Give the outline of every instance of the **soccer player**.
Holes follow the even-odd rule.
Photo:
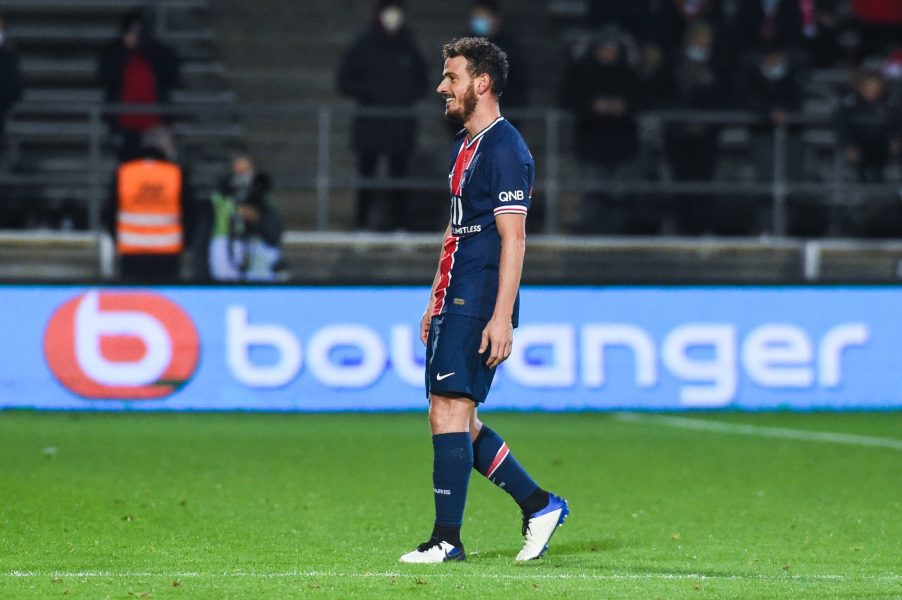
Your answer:
[[[509,66],[505,53],[484,38],[461,38],[445,45],[442,81],[436,91],[445,99],[445,116],[464,123],[452,147],[449,178],[451,197],[450,219],[426,311],[421,320],[421,340],[427,345],[426,384],[434,452],[433,477],[435,520],[431,538],[400,558],[405,563],[433,563],[466,559],[460,534],[471,468],[476,470],[510,494],[522,510],[525,544],[515,559],[526,560],[541,558],[553,533],[569,514],[567,501],[539,487],[513,456],[503,439],[479,420],[476,407],[485,400],[497,367],[510,355],[514,329],[518,322],[519,286],[525,250],[525,220],[530,201],[534,172],[534,161],[519,132],[500,115],[499,101]]]

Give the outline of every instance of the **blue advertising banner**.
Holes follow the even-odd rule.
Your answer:
[[[0,345],[0,408],[87,410],[160,410],[363,411],[425,409],[423,347],[418,338],[418,324],[429,293],[423,288],[108,288],[0,286],[2,341]],[[902,409],[902,388],[896,380],[902,370],[902,288],[778,287],[558,288],[525,288],[513,355],[501,367],[485,408],[562,410],[811,409]]]

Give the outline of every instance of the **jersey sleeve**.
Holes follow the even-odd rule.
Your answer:
[[[533,163],[519,152],[506,148],[500,148],[492,156],[492,170],[490,178],[490,188],[493,210],[495,216],[502,214],[519,214],[526,215],[530,205],[534,172]]]

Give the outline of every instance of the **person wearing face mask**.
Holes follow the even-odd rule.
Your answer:
[[[725,73],[720,66],[714,29],[707,22],[697,21],[687,31],[683,47],[674,72],[674,91],[673,108],[697,111],[701,110],[724,109],[727,104],[727,89]],[[709,181],[714,177],[718,164],[719,125],[689,120],[685,121],[668,121],[664,127],[664,150],[672,178],[676,181]],[[683,233],[696,234],[710,232],[716,228],[716,207],[712,196],[696,194],[683,195],[678,193],[674,199],[677,225]]]
[[[739,107],[754,113],[761,120],[749,127],[751,138],[750,145],[756,177],[761,182],[773,181],[776,160],[781,159],[774,153],[774,136],[777,128],[784,127],[786,135],[783,147],[782,170],[787,178],[793,179],[800,175],[799,168],[802,164],[801,126],[789,122],[790,117],[802,108],[803,92],[800,81],[801,74],[793,57],[787,49],[778,45],[771,45],[753,54],[740,71],[738,82]],[[807,224],[813,224],[811,219],[806,219]],[[800,203],[790,202],[794,207]]]
[[[119,36],[107,44],[98,61],[97,74],[104,91],[104,100],[108,103],[139,104],[167,104],[179,77],[179,58],[171,48],[153,39],[142,11],[136,10],[125,14],[121,20]],[[167,123],[165,116],[151,113],[111,114],[108,119],[115,138],[119,160],[128,160],[139,150],[142,137],[146,132]]]
[[[397,109],[411,107],[426,94],[428,88],[426,64],[406,23],[405,5],[399,0],[380,0],[376,3],[372,26],[352,43],[341,59],[337,75],[337,86],[341,93],[352,98],[364,109]],[[375,178],[382,162],[387,162],[388,175],[392,178],[407,177],[418,134],[416,117],[368,115],[361,114],[355,117],[352,127],[352,147],[356,154],[358,177]],[[406,194],[399,190],[389,190],[385,195],[378,191],[360,188],[357,197],[354,225],[359,229],[393,230],[410,228]]]
[[[238,153],[232,158],[230,171],[211,198],[212,219],[209,225],[208,257],[210,278],[215,281],[245,281],[270,282],[279,280],[285,275],[281,249],[281,239],[284,229],[283,218],[269,200],[271,181],[268,174],[257,172],[250,156],[245,153]]]
[[[629,61],[627,49],[632,39],[624,32],[611,25],[597,33],[586,52],[576,57],[566,68],[561,79],[558,96],[560,105],[574,115],[574,134],[577,159],[580,164],[581,180],[598,184],[626,179],[634,176],[635,162],[638,146],[636,111],[639,89],[638,75]],[[631,200],[625,196],[592,191],[584,194],[580,225],[586,233],[602,233],[609,234],[632,233],[641,216]]]
[[[509,66],[509,73],[505,89],[500,100],[503,107],[509,109],[527,106],[528,100],[528,70],[519,46],[514,38],[502,25],[501,4],[496,0],[477,0],[471,4],[469,27],[471,36],[486,38],[505,52],[508,58]]]
[[[20,70],[20,60],[18,54],[11,46],[5,34],[5,21],[0,14],[0,152],[3,152],[3,141],[7,116],[21,97],[23,88]]]

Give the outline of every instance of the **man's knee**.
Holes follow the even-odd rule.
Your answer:
[[[433,434],[464,432],[470,431],[471,417],[475,409],[475,405],[471,399],[463,396],[452,397],[433,394],[430,398],[429,420]]]

